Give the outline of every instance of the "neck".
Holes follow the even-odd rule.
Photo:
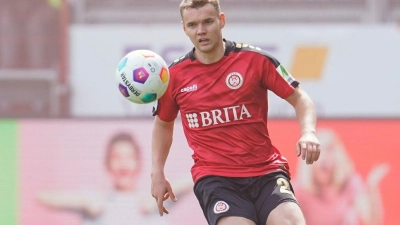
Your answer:
[[[216,48],[216,49],[210,52],[202,52],[196,49],[195,50],[194,54],[197,60],[198,60],[202,63],[207,64],[209,64],[217,62],[224,56],[225,52],[225,43],[222,39]]]
[[[124,193],[131,193],[135,192],[135,188],[134,186],[124,187],[115,186],[114,188],[119,192]]]

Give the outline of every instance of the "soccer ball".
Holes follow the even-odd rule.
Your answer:
[[[119,63],[116,72],[116,81],[120,92],[129,101],[140,104],[144,104],[152,102],[160,98],[166,91],[169,81],[169,71],[166,62],[159,55],[152,51],[148,50],[135,50],[124,56]]]

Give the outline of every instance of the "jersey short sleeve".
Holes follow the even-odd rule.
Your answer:
[[[264,71],[263,78],[263,82],[267,89],[272,91],[278,96],[284,99],[288,97],[294,90],[299,84],[299,82],[295,80],[289,72],[285,69],[283,65],[281,65],[279,61],[272,56],[265,52],[262,53],[265,55],[263,73]]]
[[[175,80],[172,73],[169,74],[171,75],[169,84],[165,93],[159,100],[154,103],[153,110],[153,116],[157,115],[160,119],[166,122],[170,122],[174,120],[175,120],[179,111],[179,107],[175,100],[174,95],[174,82]]]

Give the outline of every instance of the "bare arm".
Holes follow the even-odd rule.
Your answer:
[[[171,186],[168,180],[165,176],[164,171],[165,164],[172,144],[173,134],[173,130],[174,122],[165,122],[160,119],[156,115],[153,127],[152,140],[152,169],[151,173],[152,183],[151,190],[152,196],[156,199],[159,211],[160,216],[162,216],[163,212],[168,213],[168,210],[163,206],[163,202],[170,197],[172,201],[176,201],[176,197],[172,190]]]
[[[367,177],[367,185],[365,193],[358,193],[356,200],[356,206],[359,214],[364,224],[369,225],[379,225],[383,223],[383,205],[381,195],[380,185],[382,181],[382,179],[386,176],[389,171],[389,166],[386,164],[382,164],[373,168]]]
[[[311,164],[319,159],[320,151],[320,145],[318,140],[316,136],[316,124],[317,120],[315,107],[313,102],[304,90],[299,87],[289,96],[285,100],[290,103],[294,108],[296,113],[297,119],[300,125],[301,131],[301,137],[296,145],[296,150],[297,156],[302,155],[302,159],[306,161],[307,164]]]
[[[68,210],[77,212],[82,213],[86,215],[91,217],[95,217],[99,215],[102,210],[102,206],[100,202],[92,201],[90,199],[71,193],[56,191],[47,191],[45,192],[41,192],[37,197],[37,201],[44,206],[51,209],[62,210]]]

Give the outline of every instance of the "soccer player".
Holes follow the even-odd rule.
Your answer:
[[[180,5],[183,30],[195,46],[192,51],[175,61],[170,67],[171,80],[166,93],[155,106],[154,111],[155,116],[152,141],[152,196],[156,199],[161,217],[166,210],[162,202],[167,199],[177,200],[169,182],[164,173],[164,168],[172,141],[174,121],[180,111],[185,135],[189,145],[194,151],[193,156],[194,164],[191,170],[194,182],[194,191],[209,225],[304,225],[305,220],[291,188],[288,162],[272,144],[267,129],[267,114],[268,108],[267,89],[289,102],[294,107],[301,129],[301,135],[296,148],[296,153],[310,165],[320,156],[320,145],[315,133],[316,125],[316,114],[313,102],[296,81],[272,55],[258,48],[224,39],[222,33],[226,20],[225,14],[221,12],[218,0],[183,0]]]

